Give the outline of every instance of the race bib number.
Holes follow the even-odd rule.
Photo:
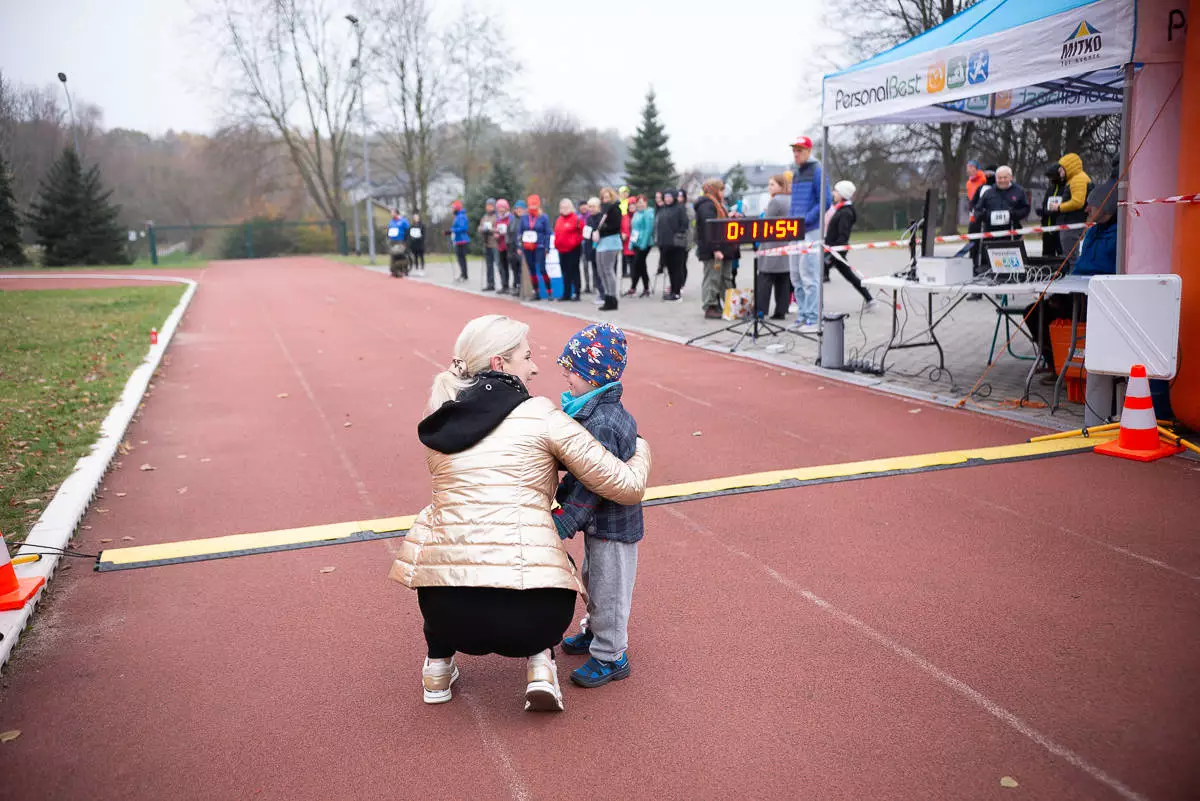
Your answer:
[[[1001,227],[1005,227],[1009,225],[1010,219],[1010,212],[1007,210],[995,210],[990,213],[990,224],[992,228]]]
[[[522,233],[522,242],[526,244],[536,244],[538,240],[538,235],[536,231],[532,230],[529,230]]]
[[[420,239],[422,236],[422,228],[412,228],[409,233],[410,237],[414,239]]]
[[[583,239],[591,239],[593,229],[590,225],[585,225],[583,229]]]
[[[630,236],[630,240],[631,244],[635,244],[636,245],[639,241],[639,236],[638,232],[633,232]]]
[[[497,235],[504,235],[507,233],[508,227],[506,223],[501,223],[497,225]]]
[[[389,238],[397,238],[399,235],[399,227],[393,226],[388,228],[387,232]]]
[[[492,229],[492,223],[485,220],[484,225],[484,230],[487,231],[491,231]]]
[[[1052,196],[1047,199],[1047,210],[1051,212],[1057,212],[1061,206],[1062,200],[1062,196]]]

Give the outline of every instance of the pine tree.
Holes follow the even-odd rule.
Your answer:
[[[483,198],[489,197],[498,199],[503,198],[508,200],[510,205],[523,197],[523,188],[513,166],[498,153],[494,157],[491,173],[481,187]]]
[[[19,266],[27,263],[21,243],[20,221],[18,215],[6,163],[0,155],[0,266]]]
[[[43,249],[44,266],[119,264],[128,263],[123,234],[117,220],[120,209],[109,203],[110,192],[103,191],[98,168],[94,166],[84,173],[77,155],[73,149],[67,147],[40,184],[38,199],[33,205],[29,220]]]
[[[658,112],[655,101],[655,94],[652,88],[648,93],[642,115],[642,122],[635,135],[625,167],[627,176],[625,180],[633,194],[650,194],[674,186],[677,176],[667,144],[668,140],[663,127],[658,120]]]
[[[725,196],[728,201],[735,202],[741,199],[748,188],[748,182],[744,170],[743,165],[739,162],[732,167],[723,179],[725,183]]]

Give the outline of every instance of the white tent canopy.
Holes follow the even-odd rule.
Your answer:
[[[965,122],[973,119],[1080,116],[1121,112],[1124,78],[1122,67],[1133,60],[1137,11],[1132,0],[982,0],[937,27],[843,71],[825,76],[823,84],[822,126],[924,122]]]

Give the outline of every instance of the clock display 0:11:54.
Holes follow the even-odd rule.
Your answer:
[[[805,231],[802,218],[767,218],[755,219],[728,220],[724,222],[724,238],[726,242],[739,242],[786,241],[802,239]]]

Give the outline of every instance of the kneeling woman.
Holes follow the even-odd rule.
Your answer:
[[[459,676],[454,653],[490,654],[527,659],[526,710],[562,710],[563,704],[552,650],[571,623],[577,593],[583,591],[550,513],[561,464],[598,495],[627,506],[641,502],[650,466],[649,448],[642,439],[628,464],[622,462],[548,399],[530,396],[525,386],[537,372],[527,338],[528,326],[504,316],[490,315],[469,321],[456,342],[451,369],[435,377],[427,416],[417,427],[433,482],[433,502],[419,513],[401,547],[390,577],[417,590],[428,650],[422,674],[426,703],[450,701],[452,684]]]

